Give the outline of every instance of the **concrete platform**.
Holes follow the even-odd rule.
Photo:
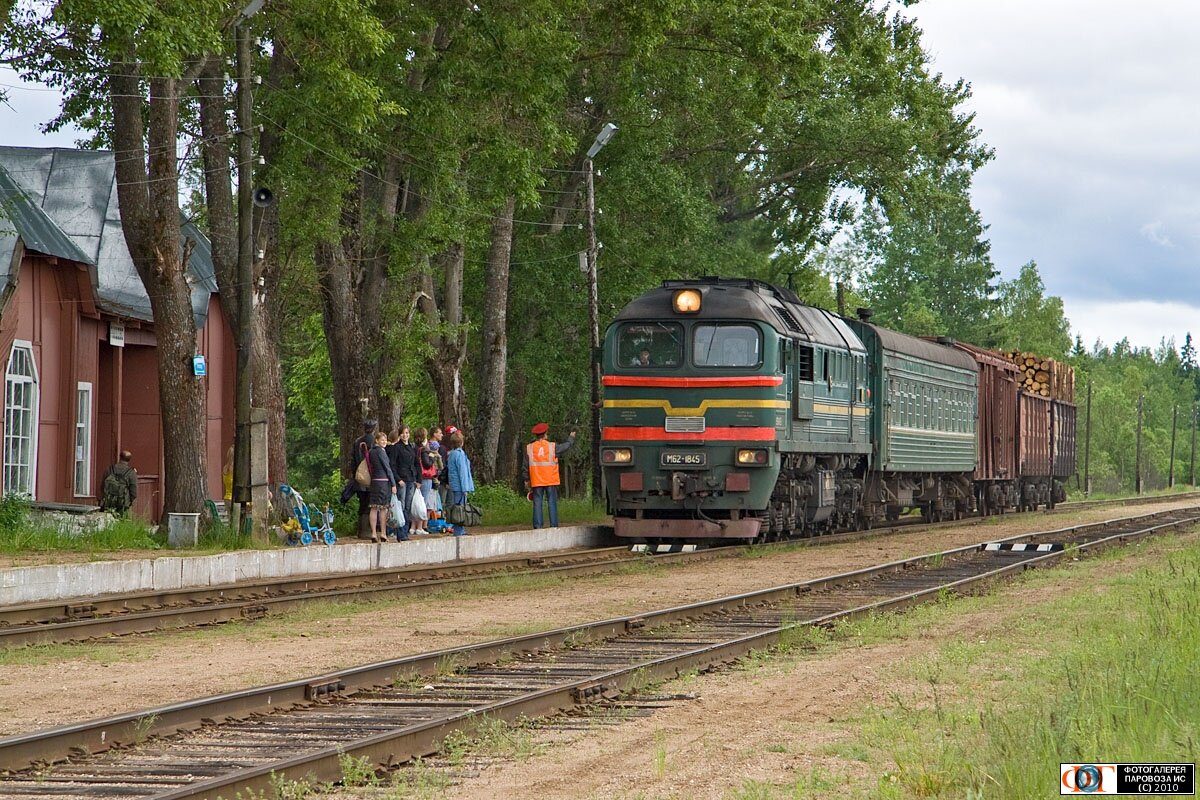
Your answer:
[[[19,567],[0,570],[0,605],[11,605],[121,593],[207,587],[266,578],[349,573],[408,566],[490,558],[507,555],[606,545],[610,542],[610,529],[602,526],[575,526],[558,528],[469,535],[462,537],[445,536],[419,537],[400,543],[373,544],[352,542],[335,546],[315,545],[274,550],[239,551],[205,556],[170,556],[161,558]]]

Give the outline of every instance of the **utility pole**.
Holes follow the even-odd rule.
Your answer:
[[[1193,406],[1192,413],[1190,470],[1190,478],[1189,485],[1194,488],[1196,484],[1195,459],[1196,451],[1197,411],[1196,406]]]
[[[1140,395],[1138,399],[1137,406],[1136,440],[1135,457],[1135,493],[1140,496],[1142,492],[1141,460],[1142,450],[1142,429],[1143,417],[1144,395]]]
[[[1090,495],[1091,486],[1090,479],[1090,458],[1091,420],[1092,402],[1093,384],[1089,381],[1087,396],[1086,421],[1085,448],[1084,475],[1084,489],[1085,497]]]
[[[595,205],[593,160],[619,128],[610,122],[605,124],[588,150],[585,164],[586,174],[586,207],[587,269],[591,352],[590,357],[592,422],[591,427],[592,503],[600,503],[603,497],[602,471],[600,464],[600,386],[601,378],[597,254],[597,242],[595,228]]]
[[[237,99],[236,116],[238,126],[237,145],[237,198],[238,242],[236,320],[235,429],[232,502],[230,521],[234,531],[239,533],[251,500],[251,431],[252,375],[251,362],[254,332],[253,274],[254,258],[253,211],[253,147],[250,32],[247,25],[248,19],[262,8],[263,0],[252,0],[243,10],[235,28],[236,44]]]
[[[1178,405],[1176,404],[1173,408],[1172,428],[1169,467],[1168,489],[1173,489],[1174,485],[1175,459],[1176,435],[1177,427]]]

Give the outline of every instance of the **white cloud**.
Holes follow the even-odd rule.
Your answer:
[[[1126,337],[1134,347],[1156,348],[1163,340],[1174,340],[1177,347],[1181,346],[1187,333],[1200,338],[1200,308],[1179,302],[1133,301],[1097,301],[1064,298],[1065,313],[1072,325],[1072,334],[1080,336],[1088,350],[1098,340],[1109,346]]]
[[[976,175],[973,196],[989,230],[993,257],[1003,274],[1012,275],[1023,262],[1036,259],[1049,293],[1110,302],[1127,299],[1200,304],[1200,281],[1196,281],[1200,248],[1200,106],[1195,103],[1194,75],[1200,74],[1200,49],[1194,46],[1195,31],[1200,28],[1200,4],[1190,0],[1145,0],[1133,7],[1124,0],[1097,0],[1084,6],[1073,0],[925,0],[907,9],[894,8],[915,19],[935,69],[950,81],[962,75],[974,88],[968,105],[985,142],[995,149],[996,158]],[[1110,328],[1103,337],[1111,341],[1122,338]]]
[[[1165,231],[1165,224],[1160,220],[1156,220],[1142,225],[1139,232],[1142,236],[1157,245],[1167,248],[1173,247],[1173,244]]]

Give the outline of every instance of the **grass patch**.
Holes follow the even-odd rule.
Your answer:
[[[784,783],[754,780],[746,780],[737,788],[726,793],[727,800],[800,800],[829,793],[841,788],[845,782],[836,779],[820,767],[816,767],[805,773],[797,772],[793,781]]]
[[[511,723],[496,718],[484,717],[469,730],[454,730],[443,740],[441,752],[453,766],[460,767],[469,755],[524,762],[544,748],[535,741],[533,722],[524,718]]]
[[[28,500],[17,495],[8,495],[0,499],[0,554],[26,554],[31,552],[60,551],[91,553],[130,549],[151,550],[163,548],[166,540],[154,533],[148,523],[134,518],[119,518],[102,527],[90,528],[78,528],[33,510]]]
[[[478,487],[471,497],[471,502],[483,510],[483,524],[489,526],[529,525],[532,520],[532,503],[524,497],[505,484],[486,484]],[[594,524],[608,522],[610,519],[603,504],[593,504],[590,498],[564,498],[560,495],[558,502],[559,525]]]
[[[947,643],[935,655],[908,666],[919,688],[894,698],[888,707],[868,717],[862,727],[863,746],[871,745],[874,763],[892,763],[868,795],[881,798],[1040,798],[1054,793],[1060,761],[1195,761],[1200,751],[1200,676],[1195,659],[1200,637],[1200,545],[1192,544],[1162,553],[1162,563],[1098,581],[1097,586],[1039,604],[1036,614],[1005,626],[1002,637]]]

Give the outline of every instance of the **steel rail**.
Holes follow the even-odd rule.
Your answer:
[[[648,676],[663,677],[688,667],[709,665],[770,644],[796,625],[827,625],[838,619],[915,604],[944,591],[963,591],[1030,567],[1044,565],[1072,555],[1076,549],[1022,557],[996,568],[997,557],[980,554],[977,544],[822,578],[647,613],[389,661],[307,679],[0,740],[0,765],[17,770],[35,760],[57,760],[74,749],[93,750],[144,738],[148,734],[183,730],[224,717],[243,717],[272,708],[305,706],[298,716],[328,707],[330,715],[340,707],[309,702],[332,693],[360,693],[362,707],[372,709],[370,691],[415,674],[427,674],[448,662],[484,664],[509,659],[516,653],[539,653],[589,641],[595,649],[648,642],[666,647],[676,641],[637,638],[654,629],[692,620],[696,628],[734,624],[734,615],[753,615],[787,602],[809,603],[806,616],[789,619],[780,612],[763,621],[749,620],[750,632],[693,646],[699,635],[688,628],[679,651],[649,658],[577,676],[561,663],[545,671],[567,668],[570,680],[444,713],[433,719],[361,735],[307,752],[150,794],[130,792],[159,800],[230,797],[237,791],[267,788],[272,774],[292,779],[308,776],[327,781],[339,776],[342,755],[370,758],[384,764],[433,751],[446,732],[486,716],[504,719],[538,715],[623,689]],[[1078,552],[1198,522],[1200,512],[1195,510],[1166,512],[1011,537],[1003,541],[1029,541],[1051,537],[1078,544]],[[0,783],[0,796],[27,796],[33,785],[17,777]],[[826,593],[841,586],[844,596],[839,607],[830,608]],[[52,795],[53,773],[38,778],[41,789]],[[880,596],[880,587],[870,590],[872,580],[895,584]],[[481,671],[462,680],[486,683],[486,673]],[[573,649],[541,660],[570,660]],[[379,699],[381,708],[404,700]],[[75,785],[71,795],[85,796],[85,790]],[[176,775],[175,783],[188,783]]]
[[[630,555],[625,546],[540,554],[527,554],[468,562],[447,562],[347,574],[297,576],[173,590],[101,595],[0,607],[0,648],[69,642],[261,619],[315,601],[368,601],[381,597],[452,589],[501,576],[584,576],[614,571],[646,557]],[[749,548],[766,549],[827,545],[862,540],[910,530],[978,524],[986,518],[975,516],[954,520],[932,521],[912,517],[884,527],[744,546],[727,546],[686,553],[656,554],[651,557],[661,563],[693,562],[740,556]],[[1097,507],[1147,504],[1200,497],[1199,493],[1062,504],[1055,511],[1083,510]]]
[[[839,544],[910,531],[981,523],[983,518],[973,517],[956,521],[930,522],[918,518],[871,530],[853,531],[754,545],[711,548],[682,553],[632,554],[628,545],[506,557],[466,562],[446,562],[348,574],[299,576],[156,592],[137,592],[0,607],[0,648],[59,643],[260,619],[316,601],[368,601],[382,597],[457,588],[499,577],[562,577],[601,574],[650,560],[657,563],[699,562],[740,556],[750,549],[766,550]]]

